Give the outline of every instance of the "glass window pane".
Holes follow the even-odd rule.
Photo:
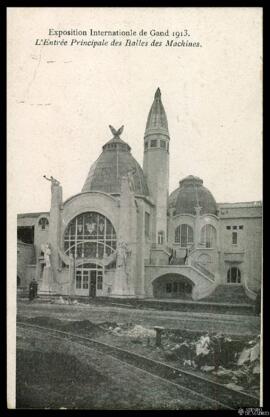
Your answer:
[[[81,288],[81,276],[78,272],[80,271],[77,271],[76,276],[76,288],[79,289]]]
[[[232,244],[237,244],[237,232],[233,232],[232,235]]]
[[[172,284],[171,283],[167,283],[166,286],[166,291],[167,293],[171,293],[172,291]]]
[[[150,214],[146,212],[145,213],[145,236],[148,237],[149,237],[150,233]]]
[[[185,225],[181,225],[181,245],[182,247],[186,247],[187,245],[187,225],[183,224]]]
[[[188,226],[188,241],[187,239],[188,244],[192,244],[193,242],[193,230],[191,226]]]
[[[204,226],[203,227],[201,231],[201,240],[203,244],[204,244],[206,248],[211,248],[215,246],[216,240],[216,230],[212,225],[208,224]]]
[[[180,243],[180,226],[178,226],[175,231],[175,243]]]
[[[96,212],[87,212],[77,216],[77,217],[70,222],[65,232],[64,245],[65,253],[69,254],[71,253],[78,258],[85,257],[99,258],[102,259],[104,255],[104,244],[109,247],[107,253],[112,253],[116,248],[116,234],[114,228],[109,220],[102,215]]]
[[[161,232],[158,232],[158,244],[163,244],[164,240],[164,235],[163,231],[159,231]]]
[[[84,273],[83,280],[83,289],[88,289],[88,273],[85,275]]]
[[[102,287],[103,279],[102,275],[98,274],[97,289],[102,290]]]

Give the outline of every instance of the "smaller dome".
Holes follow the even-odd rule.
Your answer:
[[[191,214],[195,215],[196,213],[195,207],[201,207],[200,214],[212,214],[217,215],[217,205],[215,200],[211,192],[207,188],[203,186],[203,180],[197,177],[190,175],[179,182],[179,188],[170,195],[169,202],[169,207],[175,207],[175,214]]]

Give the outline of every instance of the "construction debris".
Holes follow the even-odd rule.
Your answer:
[[[155,338],[156,334],[156,333],[154,330],[150,329],[148,329],[140,325],[135,325],[134,327],[127,331],[127,336],[134,339],[138,339]]]
[[[260,363],[260,344],[259,337],[248,341],[242,340],[234,340],[230,337],[226,337],[220,333],[211,335],[207,333],[201,336],[191,335],[189,337],[185,334],[185,338],[179,337],[180,343],[172,343],[172,341],[176,342],[176,338],[169,335],[169,340],[164,345],[164,357],[168,360],[178,362],[180,366],[194,368],[212,375],[222,383],[226,384],[233,389],[242,390],[253,386],[259,387]]]

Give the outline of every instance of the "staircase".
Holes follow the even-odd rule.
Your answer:
[[[206,297],[206,298],[201,299],[200,301],[207,302],[219,302],[237,304],[253,304],[253,301],[248,297],[247,296],[243,287],[244,286],[238,285],[218,285],[211,295]]]
[[[185,265],[185,258],[172,258],[172,261],[171,259],[170,265]]]

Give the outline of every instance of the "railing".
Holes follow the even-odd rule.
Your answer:
[[[192,254],[199,249],[198,248],[197,249],[193,243],[189,248],[189,250],[188,257],[181,257],[183,258],[173,257],[170,261],[169,259],[168,265],[173,265],[192,266],[198,270],[206,276],[211,280],[214,281],[215,279],[215,275],[203,266],[198,262],[194,260],[189,256]],[[168,254],[172,254],[173,253],[173,249],[166,245],[160,245],[154,242],[151,246],[152,249],[159,249],[164,251]],[[154,265],[152,261],[150,261],[150,264]]]
[[[192,260],[191,263],[192,267],[193,266],[201,272],[212,280],[214,281],[215,279],[215,275],[208,270],[199,263],[195,261]]]
[[[249,288],[247,283],[247,279],[245,277],[244,284],[244,289],[245,293],[247,296],[248,297],[253,300],[256,300],[257,295],[258,294]]]
[[[172,252],[172,248],[167,245],[163,244],[152,243],[151,248],[152,249],[162,250],[166,252],[167,254],[171,254]]]
[[[185,258],[179,258],[175,257],[177,258],[172,258],[171,263],[170,261],[170,265],[185,265]]]

